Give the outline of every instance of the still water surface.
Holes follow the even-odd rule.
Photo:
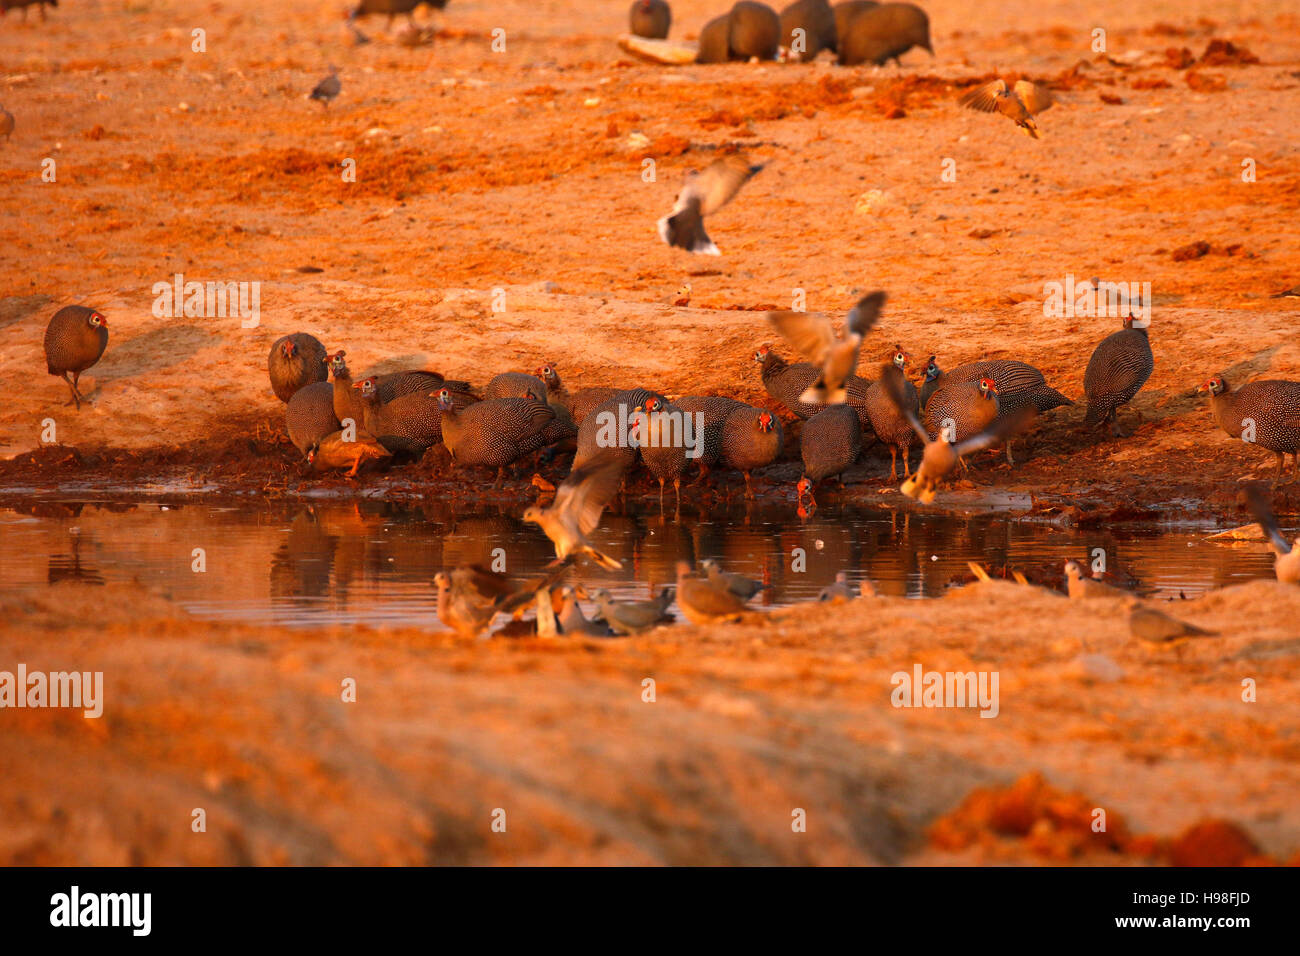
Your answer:
[[[555,554],[538,528],[517,521],[518,507],[469,511],[443,503],[397,504],[370,500],[232,504],[191,501],[26,499],[0,502],[0,590],[32,591],[70,580],[90,587],[112,581],[139,581],[200,618],[306,627],[363,622],[438,628],[431,578],[445,567],[474,562],[491,564],[496,549],[503,549],[508,574],[538,572]],[[804,522],[788,506],[736,506],[718,511],[661,516],[657,508],[608,513],[595,538],[603,550],[625,562],[621,574],[583,566],[575,580],[637,598],[674,579],[675,561],[715,558],[724,566],[772,583],[762,602],[774,607],[811,599],[843,569],[854,584],[865,577],[883,594],[933,598],[967,574],[967,560],[1043,573],[1059,571],[1066,557],[1082,558],[1102,547],[1113,575],[1141,593],[1161,597],[1204,590],[1271,574],[1272,559],[1261,544],[1205,540],[1217,528],[1156,526],[1076,531],[994,515],[903,514],[850,505],[824,508]],[[806,554],[806,571],[792,571],[795,548]],[[206,571],[195,572],[195,549],[202,549]]]

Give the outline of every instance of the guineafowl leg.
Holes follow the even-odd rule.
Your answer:
[[[505,467],[498,467],[497,472],[496,479],[493,486],[493,491],[499,488],[503,480],[505,472]]]
[[[1281,481],[1283,476],[1284,466],[1284,455],[1280,452],[1275,452],[1277,463],[1277,470],[1272,484],[1275,488]]]
[[[904,444],[899,446],[899,451],[904,463],[905,473],[905,478],[911,476],[910,467],[910,444]]]
[[[896,467],[898,454],[897,446],[890,446],[891,456],[891,481],[897,481]]]
[[[1012,449],[1013,442],[1009,439],[1006,443],[1005,449],[1007,461],[1010,466],[1015,466]]]
[[[65,372],[63,376],[71,391],[73,401],[77,410],[79,410],[81,397],[77,387],[77,379],[80,373],[73,373]]]
[[[751,475],[751,471],[745,471],[743,472],[745,483],[745,497],[748,499],[752,499],[756,498],[753,488]]]
[[[680,509],[681,500],[680,493],[680,484],[681,486],[680,477],[674,479],[674,488],[676,501],[678,509]]]

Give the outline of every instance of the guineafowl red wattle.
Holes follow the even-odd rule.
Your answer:
[[[268,373],[273,391],[282,402],[288,402],[297,391],[309,384],[326,381],[328,377],[326,362],[328,354],[322,343],[312,335],[300,332],[281,337],[272,344],[268,357]]]
[[[941,439],[950,443],[962,442],[985,430],[997,419],[999,410],[999,394],[992,378],[985,377],[978,382],[946,381],[934,392],[926,406],[924,422],[932,440]]]
[[[296,391],[286,404],[285,418],[288,435],[301,454],[305,455],[313,445],[340,428],[340,424],[334,413],[332,386],[326,382],[314,382]]]
[[[79,410],[82,398],[78,385],[80,375],[99,361],[105,351],[108,340],[107,321],[103,314],[96,310],[85,306],[66,306],[55,313],[47,326],[44,336],[44,350],[49,374],[63,378],[70,388],[75,407]]]
[[[1115,435],[1120,434],[1116,417],[1117,410],[1133,398],[1152,374],[1154,363],[1147,327],[1134,327],[1132,318],[1125,318],[1123,328],[1102,340],[1093,352],[1086,369],[1084,380],[1084,388],[1088,401],[1085,424],[1095,426],[1108,422],[1113,423]]]
[[[1216,422],[1229,435],[1273,452],[1278,460],[1274,484],[1282,479],[1285,453],[1295,456],[1295,477],[1300,475],[1300,382],[1281,380],[1266,380],[1247,383],[1234,389],[1222,375],[1216,375],[1196,390],[1209,394]]]
[[[721,438],[722,460],[727,466],[741,471],[745,479],[747,497],[754,497],[751,474],[756,469],[770,464],[778,458],[782,450],[784,440],[782,424],[771,411],[750,406],[741,405],[730,413],[725,420]]]

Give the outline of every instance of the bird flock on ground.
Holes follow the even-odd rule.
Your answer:
[[[890,448],[892,480],[902,459],[902,494],[928,504],[946,478],[982,450],[1002,446],[1013,466],[1012,441],[1042,414],[1073,403],[1028,362],[1006,358],[969,363],[944,371],[932,353],[915,383],[908,376],[913,357],[897,343],[886,349],[867,344],[884,320],[885,291],[863,295],[839,325],[824,313],[769,311],[766,325],[798,356],[793,363],[764,343],[752,355],[773,408],[757,407],[723,395],[677,395],[636,385],[571,389],[554,361],[544,361],[531,372],[501,371],[479,388],[422,368],[353,377],[344,349],[331,350],[308,332],[288,334],[272,343],[267,364],[271,389],[284,404],[287,435],[312,471],[341,470],[354,479],[363,467],[384,469],[436,456],[448,469],[489,469],[499,482],[521,461],[534,473],[537,464],[572,454],[571,471],[557,489],[536,473],[532,482],[554,497],[522,512],[555,544],[556,560],[540,577],[518,582],[474,565],[438,574],[439,617],[460,634],[482,634],[498,616],[536,604],[538,633],[632,634],[671,619],[672,587],[644,602],[615,602],[607,592],[565,586],[563,575],[578,560],[612,571],[622,566],[591,542],[604,510],[642,468],[658,484],[661,503],[669,481],[680,504],[681,483],[691,469],[702,482],[717,468],[743,474],[746,497],[757,496],[753,474],[781,458],[789,427],[797,421],[802,473],[795,487],[801,515],[814,510],[817,487],[852,467],[869,442]],[[833,8],[824,0],[799,0],[778,14],[761,3],[743,0],[701,30],[697,62],[758,59],[806,60],[828,49],[843,63],[884,63],[917,46],[932,52],[927,14],[912,4],[850,0]],[[1220,374],[1200,385],[1222,430],[1276,454],[1278,482],[1288,453],[1300,478],[1300,381],[1259,381],[1233,386]],[[1146,321],[1128,308],[1118,328],[1095,345],[1082,376],[1086,424],[1123,436],[1117,417],[1151,376],[1155,364]],[[733,153],[688,176],[673,208],[657,225],[662,241],[690,253],[720,254],[703,224],[764,167]],[[108,319],[99,309],[69,304],[52,315],[43,341],[48,372],[65,379],[77,410],[83,405],[79,377],[101,359],[109,343]],[[707,563],[701,574],[679,565],[674,600],[688,619],[699,624],[742,618],[761,585]],[[1050,93],[1030,83],[996,80],[969,92],[960,101],[974,110],[1003,113],[1033,138],[1040,136],[1034,117],[1052,104]],[[1300,583],[1300,547],[1287,545],[1263,496],[1251,490],[1248,500],[1275,554],[1278,580]],[[1133,632],[1161,644],[1204,633],[1145,608],[1134,607]],[[629,27],[636,36],[663,40],[672,22],[665,0],[633,0]],[[1088,575],[1073,560],[1064,566],[1070,598],[1132,596]],[[412,14],[417,0],[362,0],[347,22],[372,14]],[[338,70],[334,69],[309,95],[327,106],[341,92]],[[874,379],[857,374],[864,347],[886,358]],[[856,597],[843,574],[820,597],[835,602]],[[0,0],[4,10],[38,3],[56,6],[55,0]],[[586,619],[579,598],[596,603],[600,619]],[[14,118],[0,108],[0,132],[11,133]],[[679,423],[700,423],[693,445]],[[923,450],[914,471],[910,459],[914,444]],[[614,421],[625,429],[625,438],[612,440]]]

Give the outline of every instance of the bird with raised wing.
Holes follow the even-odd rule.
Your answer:
[[[1017,80],[1011,88],[1000,78],[969,91],[959,99],[960,105],[973,110],[990,113],[997,112],[1012,120],[1032,138],[1041,139],[1034,117],[1053,105],[1054,99],[1047,89],[1026,80]]]
[[[746,182],[762,169],[763,165],[752,165],[744,154],[735,154],[717,159],[702,170],[690,173],[678,196],[672,212],[658,222],[659,234],[665,243],[693,253],[721,255],[717,247],[705,231],[704,219],[718,211],[729,202]]]
[[[628,463],[620,456],[605,450],[574,468],[557,490],[550,507],[532,506],[524,510],[523,521],[538,524],[555,546],[558,564],[563,564],[578,556],[586,557],[610,571],[622,568],[621,562],[604,554],[592,545],[588,537],[598,526],[604,509],[620,488]]]
[[[1269,545],[1275,556],[1274,570],[1277,580],[1284,583],[1300,583],[1300,537],[1293,544],[1288,544],[1280,531],[1270,505],[1258,488],[1251,486],[1243,492],[1247,503],[1265,535]]]
[[[813,364],[821,369],[820,376],[798,397],[801,402],[809,404],[842,404],[847,398],[845,383],[855,372],[863,339],[878,321],[887,294],[882,291],[875,291],[862,298],[848,314],[843,331],[837,334],[829,317],[819,313],[784,311],[768,312],[767,318],[774,328]]]

